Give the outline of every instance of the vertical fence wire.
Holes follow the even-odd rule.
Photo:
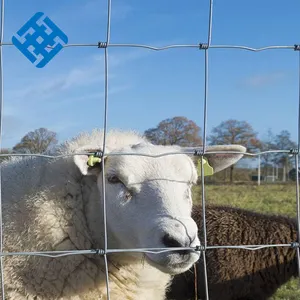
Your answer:
[[[213,12],[213,0],[209,0],[209,19],[208,36],[208,46],[212,45],[211,44],[212,36],[212,28]]]
[[[300,51],[298,51],[298,83],[299,81],[298,88],[298,128],[297,132],[298,134],[297,146],[297,150],[295,156],[295,161],[296,181],[296,199],[297,219],[297,242],[300,243],[300,209],[299,188],[299,158],[300,138]],[[296,250],[297,256],[298,276],[298,285],[300,282],[300,255],[299,248],[298,246]]]
[[[258,187],[261,183],[261,155],[258,155],[258,179],[257,181]]]
[[[300,212],[299,193],[299,176],[298,172],[299,164],[299,157],[297,153],[295,156],[296,180],[296,198],[297,216],[297,240],[298,244],[300,241],[299,237],[300,237]],[[300,280],[300,258],[299,247],[297,247],[296,250],[297,259],[298,275],[298,284],[300,283],[299,278]]]
[[[103,138],[102,161],[101,159],[102,167],[102,185],[103,207],[103,211],[104,233],[104,255],[103,255],[105,267],[106,290],[107,296],[107,300],[110,300],[110,289],[108,269],[107,252],[107,222],[106,199],[106,193],[105,170],[105,159],[104,159],[106,147],[107,124],[108,114],[108,50],[107,45],[109,44],[110,40],[111,15],[111,0],[108,0],[107,5],[107,21],[106,40],[104,48],[104,69],[105,75],[104,73],[105,78],[104,83],[104,115],[103,134]]]
[[[3,85],[3,48],[2,43],[4,39],[4,0],[1,0],[1,9],[0,32],[0,85],[0,152],[2,152],[2,141],[3,121],[3,98],[4,94]],[[3,225],[2,204],[2,176],[1,163],[0,165],[0,248],[1,254],[3,251]],[[3,300],[5,300],[4,278],[3,261],[3,256],[0,257],[1,289],[1,295]]]
[[[204,51],[205,60],[204,89],[204,95],[203,130],[203,156],[206,148],[207,130],[207,116],[208,96],[208,92],[209,84],[208,86],[209,76],[209,48],[211,43],[212,35],[212,31],[213,9],[213,0],[209,0],[209,14],[208,31],[207,46]],[[206,300],[209,300],[208,280],[207,275],[206,249],[207,245],[206,219],[205,186],[205,180],[203,163],[203,159],[201,159],[201,170],[202,202],[202,207],[203,229],[204,247],[204,251],[202,251],[203,259],[203,265],[205,290]]]

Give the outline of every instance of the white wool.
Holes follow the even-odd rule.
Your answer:
[[[102,203],[97,187],[95,176],[82,176],[72,157],[61,159],[50,159],[35,157],[27,158],[14,158],[2,164],[2,186],[4,234],[4,252],[21,251],[46,251],[103,248]],[[76,255],[59,258],[36,257],[30,256],[14,256],[5,258],[4,265],[6,300],[29,299],[68,299],[72,300],[95,299],[106,299],[105,272],[103,257],[95,255]],[[119,254],[108,256],[111,299],[164,299],[165,289],[171,276],[148,264],[142,255],[131,256]],[[94,130],[91,134],[84,133],[58,147],[53,154],[69,154],[77,152],[84,147],[98,149],[102,149],[103,137],[102,131]],[[134,132],[110,131],[107,136],[107,148],[111,150],[120,149],[132,144],[146,143],[143,137]],[[108,225],[109,246],[120,248],[124,247],[114,236],[114,230]],[[148,158],[127,158],[130,168],[134,168],[134,163],[150,164]],[[156,147],[142,150],[158,153],[166,148]],[[193,172],[195,182],[195,170],[189,164],[183,172]],[[166,170],[161,169],[152,175],[167,174]],[[156,166],[153,160],[153,170],[162,163],[162,159]],[[164,199],[164,190],[158,195]],[[187,205],[186,216],[191,213]],[[148,214],[150,211],[141,211],[140,214]],[[171,159],[163,166],[168,167]],[[108,194],[107,201],[113,201]]]

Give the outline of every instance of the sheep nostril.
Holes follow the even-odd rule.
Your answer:
[[[167,247],[185,247],[185,245],[173,237],[169,234],[165,234],[162,239],[163,244]],[[183,255],[187,254],[190,252],[187,250],[174,250],[175,253]]]
[[[168,247],[182,247],[183,245],[177,240],[169,234],[165,234],[163,238],[163,244]]]

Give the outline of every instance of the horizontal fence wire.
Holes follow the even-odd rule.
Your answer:
[[[157,248],[139,248],[117,249],[107,249],[106,251],[102,249],[71,250],[57,251],[42,251],[20,252],[4,252],[0,253],[0,255],[4,257],[13,256],[22,256],[26,255],[31,256],[41,256],[55,258],[66,256],[75,255],[86,255],[91,254],[100,255],[122,253],[142,253],[159,254],[176,251],[183,251],[202,252],[207,250],[226,249],[235,249],[253,251],[261,250],[267,248],[281,247],[292,248],[299,248],[299,243],[294,242],[287,244],[265,244],[259,245],[219,245],[209,246],[209,245],[205,247],[200,245],[196,247],[179,247]]]
[[[67,44],[62,47],[66,48],[77,47],[96,47],[104,50],[104,121],[103,126],[104,130],[103,143],[103,152],[100,153],[100,157],[116,156],[120,155],[153,157],[156,158],[172,155],[184,154],[198,156],[202,156],[214,154],[242,154],[243,156],[258,157],[274,153],[280,153],[295,157],[295,168],[298,170],[299,163],[300,135],[300,52],[299,53],[299,97],[298,120],[298,149],[292,149],[271,150],[252,153],[250,152],[228,151],[223,150],[211,151],[206,144],[207,126],[208,96],[209,55],[209,50],[214,49],[226,49],[256,52],[275,50],[287,50],[300,51],[300,44],[288,45],[276,45],[257,48],[240,45],[215,45],[211,43],[212,37],[213,1],[209,0],[209,16],[208,37],[206,43],[184,44],[177,44],[158,47],[151,45],[123,43],[110,43],[111,5],[111,0],[107,1],[107,21],[106,42],[100,41],[93,43],[81,43]],[[168,152],[154,155],[146,153],[105,153],[107,132],[108,114],[108,48],[139,48],[147,50],[159,51],[188,48],[203,50],[205,62],[204,91],[204,106],[203,145],[200,147],[181,147],[180,151],[172,152]],[[205,253],[207,250],[222,249],[236,249],[254,251],[274,247],[289,247],[297,250],[297,258],[299,275],[300,277],[300,257],[299,253],[300,227],[299,181],[299,175],[297,171],[296,174],[297,236],[298,240],[285,244],[240,245],[207,245],[206,227],[205,196],[205,177],[201,175],[202,199],[202,207],[204,242],[203,244],[193,248],[189,247],[157,248],[113,249],[107,248],[107,226],[105,176],[105,159],[101,161],[103,169],[102,176],[103,191],[102,192],[104,227],[105,238],[104,249],[97,249],[54,251],[10,252],[3,252],[1,181],[0,182],[0,203],[1,207],[0,212],[0,267],[1,269],[2,299],[4,299],[4,278],[2,261],[3,257],[23,255],[48,257],[55,258],[73,255],[100,255],[104,257],[106,273],[107,300],[110,300],[110,293],[107,258],[108,254],[133,252],[157,254],[174,251],[184,251],[188,250],[202,253],[204,261],[205,288],[206,300],[209,300],[208,285]],[[2,149],[3,93],[3,63],[2,52],[3,46],[14,46],[11,42],[3,42],[4,28],[4,0],[1,0],[0,50],[0,142],[0,149]],[[1,153],[0,157],[39,157],[47,159],[58,159],[78,155],[93,155],[93,152],[80,152],[61,155],[22,153]],[[203,175],[203,164],[200,169]],[[0,180],[1,178],[1,163],[0,165]]]
[[[282,150],[270,150],[253,153],[249,152],[232,151],[228,150],[206,151],[196,147],[193,151],[189,146],[186,151],[183,147],[182,150],[176,151],[171,151],[158,154],[141,153],[121,152],[105,153],[105,155],[101,154],[100,158],[101,157],[120,156],[139,156],[157,158],[172,155],[180,155],[184,154],[198,156],[202,156],[214,154],[239,154],[244,156],[255,157],[263,155],[280,153],[290,155],[288,156],[298,155],[298,149]],[[0,154],[0,157],[38,157],[50,159],[56,159],[70,157],[78,155],[93,155],[95,152],[75,152],[75,153],[59,155],[28,153],[6,153]]]
[[[161,51],[170,49],[183,48],[192,48],[205,49],[209,48],[214,49],[230,49],[245,50],[253,52],[259,52],[269,50],[291,50],[300,51],[300,45],[296,44],[292,45],[279,45],[269,46],[258,48],[250,47],[242,45],[208,45],[204,43],[194,44],[177,44],[164,46],[160,47],[156,47],[151,45],[137,44],[129,44],[119,43],[121,44],[111,43],[99,42],[97,43],[82,43],[66,44],[62,45],[63,48],[80,47],[89,47],[106,48],[110,47],[125,48],[142,48],[155,51]],[[14,46],[13,43],[8,42],[0,43],[0,46]],[[52,49],[54,47],[48,46],[48,48]]]

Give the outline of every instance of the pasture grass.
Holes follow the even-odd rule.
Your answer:
[[[296,188],[295,184],[270,184],[258,186],[252,184],[236,185],[206,185],[205,192],[206,203],[228,205],[248,209],[259,212],[282,214],[292,217],[296,217]],[[280,288],[277,292],[270,300],[300,300],[300,286],[298,283],[297,279],[293,279],[285,285]],[[193,191],[194,203],[201,203],[202,199],[201,192],[201,186],[196,186]]]

